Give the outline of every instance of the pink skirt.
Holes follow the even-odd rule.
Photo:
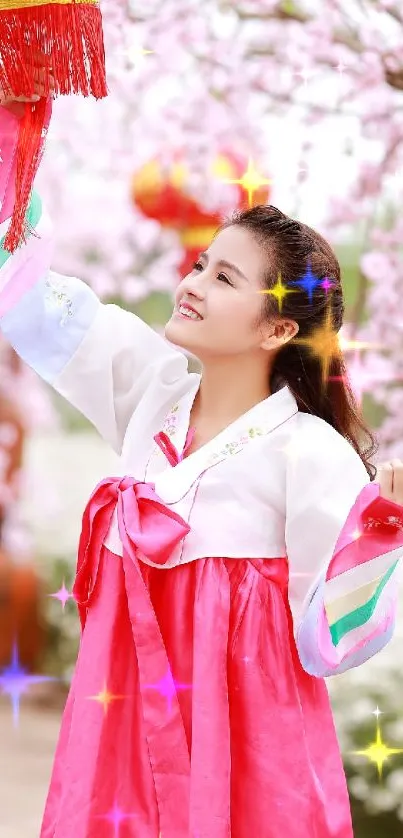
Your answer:
[[[353,838],[348,794],[325,682],[304,672],[296,651],[287,596],[288,574],[285,558],[247,559],[207,558],[169,569],[146,566],[127,544],[122,559],[101,545],[107,521],[100,526],[101,515],[99,503],[90,526],[81,538],[77,592],[84,578],[88,597],[78,602],[83,629],[77,664],[64,713],[40,838],[256,838]]]

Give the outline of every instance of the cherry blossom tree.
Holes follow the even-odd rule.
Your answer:
[[[219,149],[230,147],[254,161],[262,176],[272,178],[271,202],[311,223],[304,210],[306,195],[318,192],[316,225],[335,245],[344,237],[353,236],[360,250],[358,288],[342,337],[372,344],[367,351],[346,352],[356,393],[370,393],[381,405],[381,456],[402,456],[401,432],[403,355],[402,351],[403,317],[398,302],[403,276],[400,246],[403,223],[398,211],[403,184],[400,174],[403,152],[403,64],[402,53],[403,13],[393,0],[282,0],[149,0],[148,4],[111,0],[103,8],[110,97],[99,102],[73,97],[56,100],[47,150],[39,177],[56,223],[56,270],[83,276],[104,299],[117,297],[134,306],[157,292],[170,294],[176,283],[181,255],[178,237],[143,216],[133,204],[130,187],[132,175],[156,155],[168,169],[178,148],[184,150],[189,171],[188,189],[205,207],[230,212],[234,199],[233,188],[205,175]],[[328,187],[318,175],[316,162],[336,133],[328,163]],[[288,158],[286,138],[292,134],[297,140]]]

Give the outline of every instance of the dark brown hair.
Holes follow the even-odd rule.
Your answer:
[[[299,343],[300,339],[310,338],[315,331],[324,325],[330,308],[333,333],[338,333],[343,323],[344,303],[339,264],[336,256],[327,241],[310,227],[287,216],[272,205],[259,205],[250,209],[238,210],[221,225],[220,229],[236,225],[250,230],[257,241],[265,247],[268,255],[268,266],[263,279],[262,288],[273,289],[281,273],[282,284],[294,292],[285,295],[280,308],[277,298],[271,294],[264,294],[264,318],[281,318],[294,320],[299,326],[299,333],[279,351],[275,359],[272,376],[279,375],[286,381],[296,400],[300,411],[316,415],[327,422],[349,441],[362,460],[371,479],[375,477],[376,469],[368,460],[378,451],[378,443],[365,423],[352,391],[341,352],[331,359],[327,377],[323,380],[323,360],[313,353],[307,344]],[[315,277],[311,295],[299,284],[309,269]],[[331,284],[331,290],[321,287],[325,277]]]

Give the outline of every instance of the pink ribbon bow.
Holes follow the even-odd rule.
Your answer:
[[[89,500],[83,515],[83,521],[78,553],[77,573],[73,589],[73,595],[79,607],[82,624],[97,582],[101,550],[110,526],[113,514],[117,504],[119,532],[125,551],[133,558],[141,558],[141,553],[156,564],[163,565],[167,562],[174,549],[190,530],[189,525],[178,515],[167,507],[154,491],[154,484],[142,482],[127,476],[122,478],[106,478],[97,485]]]

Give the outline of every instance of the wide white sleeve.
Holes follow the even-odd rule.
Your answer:
[[[63,276],[50,270],[52,254],[52,225],[43,210],[39,196],[34,192],[30,208],[30,216],[35,232],[13,256],[1,248],[10,220],[0,225],[0,330],[22,359],[94,424],[101,434],[119,454],[129,421],[150,385],[166,399],[172,386],[187,374],[187,357],[168,343],[138,317],[114,305],[102,304],[90,287],[78,278]]]
[[[362,663],[383,648],[392,636],[396,616],[399,559],[403,556],[403,508],[380,498],[378,483],[372,483],[360,458],[349,443],[329,426],[311,417],[299,433],[298,454],[288,462],[286,501],[286,546],[289,565],[289,600],[293,618],[295,641],[302,666],[311,675],[322,677],[339,674]]]

